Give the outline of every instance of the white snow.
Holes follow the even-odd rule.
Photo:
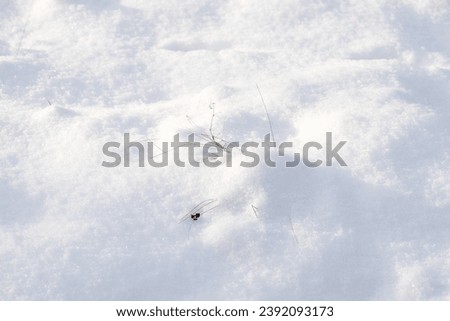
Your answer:
[[[450,300],[450,112],[450,4],[445,0],[363,1],[205,1],[143,1],[26,0],[1,2],[0,54],[0,299],[7,300],[110,300],[332,300]],[[216,130],[228,141],[262,140],[270,128],[256,86],[257,82],[269,109],[277,141],[293,141],[296,147],[313,140],[323,143],[326,132],[333,132],[333,141],[347,140],[341,154],[349,167],[295,167],[218,168],[138,167],[136,156],[131,167],[102,168],[102,145],[109,141],[123,142],[123,133],[129,132],[134,140],[170,141],[176,132],[194,130],[186,115],[207,132],[211,116],[210,101],[216,105]],[[206,199],[217,199],[219,207],[194,222],[177,223],[193,206]]]

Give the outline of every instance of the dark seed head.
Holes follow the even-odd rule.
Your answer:
[[[194,220],[197,220],[200,216],[202,214],[198,213],[194,213],[196,214],[191,214],[191,218]]]

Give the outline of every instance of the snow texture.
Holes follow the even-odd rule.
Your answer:
[[[166,1],[4,0],[0,2],[0,251],[0,299],[9,300],[450,300],[450,77],[450,4],[446,0],[414,1],[290,1]],[[170,140],[177,131],[193,131],[186,114],[207,132],[211,115],[209,103],[216,103],[216,130],[228,141],[261,140],[270,128],[255,84],[259,85],[272,119],[274,133],[278,141],[293,141],[296,147],[312,140],[323,142],[326,132],[333,132],[333,139],[348,141],[340,154],[349,166],[272,168],[262,165],[255,168],[138,167],[136,158],[131,167],[103,168],[102,145],[109,141],[122,141],[126,131],[136,140]],[[178,221],[198,203],[215,198],[219,206],[196,221]]]

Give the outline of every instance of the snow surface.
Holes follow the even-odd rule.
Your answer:
[[[312,299],[409,300],[450,299],[450,113],[450,5],[446,0],[404,1],[93,1],[73,0],[5,1],[0,1],[0,164],[0,300],[82,299],[87,300],[297,300]],[[102,168],[104,142],[123,140],[123,133],[130,132],[133,139],[170,139],[178,130],[191,130],[186,114],[207,131],[211,115],[208,104],[215,101],[217,128],[227,140],[261,140],[270,129],[255,83],[264,94],[278,142],[292,140],[297,147],[312,139],[322,143],[328,130],[336,140],[347,140],[341,154],[349,167],[290,168],[278,167],[161,168],[133,167]],[[195,205],[211,197],[218,200],[219,207],[193,223],[177,221]],[[256,217],[251,205],[258,207]]]

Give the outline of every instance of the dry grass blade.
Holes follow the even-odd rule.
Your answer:
[[[201,202],[195,206],[186,214],[179,220],[179,223],[183,222],[189,219],[197,220],[200,216],[216,208],[218,206],[208,207],[218,200],[214,199],[208,199]]]
[[[262,95],[260,90],[258,84],[256,84],[257,89],[259,93],[260,97],[266,112],[267,117],[269,124],[271,135],[271,136],[274,142],[275,140],[271,119],[269,115],[268,110]]]

